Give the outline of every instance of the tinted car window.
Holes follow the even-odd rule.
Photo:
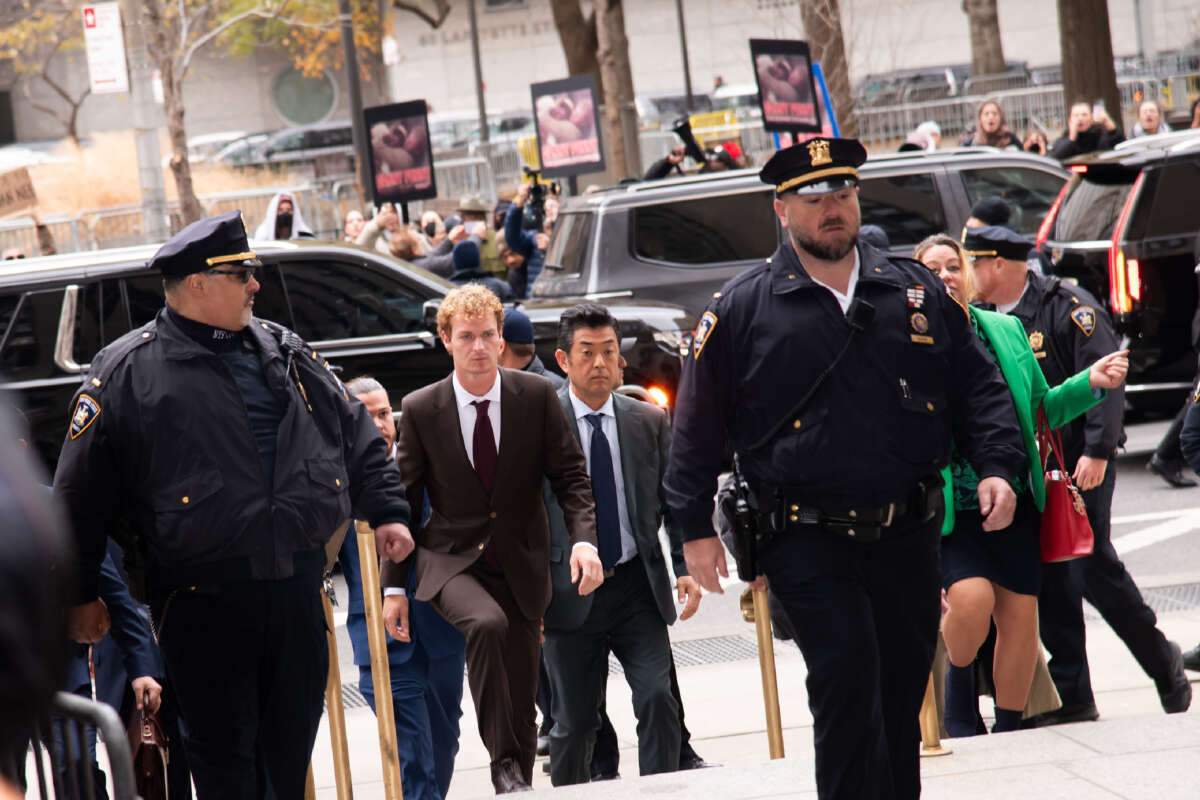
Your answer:
[[[1080,178],[1067,195],[1055,219],[1054,230],[1051,239],[1065,242],[1109,239],[1127,196],[1132,186],[1132,182],[1098,182]]]
[[[132,325],[138,327],[153,319],[164,304],[161,274],[147,273],[142,275],[127,277],[125,281]],[[254,298],[254,316],[274,321],[289,327],[292,325],[280,279],[278,265],[268,264],[258,270],[260,287]]]
[[[128,312],[117,279],[94,282],[80,286],[77,300],[73,354],[76,363],[88,363],[99,350],[128,331],[130,327]]]
[[[664,203],[634,208],[631,212],[631,231],[634,253],[638,258],[675,264],[698,266],[766,258],[775,251],[778,240],[770,190]]]
[[[887,233],[892,246],[914,245],[930,235],[945,232],[946,228],[940,199],[932,176],[927,173],[863,179],[860,184],[861,223],[879,225]]]
[[[423,330],[422,320],[424,297],[390,276],[370,268],[323,262],[289,262],[281,265],[288,296],[295,320],[296,332],[306,340],[317,341],[417,332]]]
[[[1195,201],[1195,195],[1200,183],[1200,165],[1196,162],[1176,161],[1167,163],[1158,173],[1158,186],[1154,197],[1153,212],[1146,216],[1146,226],[1145,236],[1152,237],[1187,235],[1190,239],[1200,228],[1200,206]]]
[[[594,215],[590,213],[560,213],[555,224],[554,233],[544,260],[544,267],[570,274],[582,273],[585,263]]]
[[[1018,167],[995,167],[978,169],[964,169],[959,173],[964,181],[968,202],[971,206],[984,197],[998,196],[1005,200],[1011,212],[1009,225],[1023,235],[1035,235],[1045,216],[1061,191],[1066,178],[1048,172]]]
[[[45,368],[52,363],[53,351],[57,341],[57,329],[61,311],[63,292],[61,288],[48,291],[25,293],[19,302],[13,319],[0,346],[0,370],[6,379],[15,380],[37,377],[44,374]]]

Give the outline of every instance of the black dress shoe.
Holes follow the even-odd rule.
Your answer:
[[[590,779],[592,782],[605,781],[619,779],[619,772],[605,770],[603,771],[593,772]]]
[[[1173,641],[1169,641],[1167,645],[1171,648],[1172,657],[1170,681],[1166,687],[1158,687],[1160,697],[1160,701],[1165,712],[1169,714],[1187,712],[1192,698],[1192,688],[1185,672],[1185,665],[1180,646]]]
[[[1161,477],[1166,483],[1175,488],[1182,488],[1193,487],[1197,485],[1196,481],[1182,475],[1182,464],[1172,461],[1166,461],[1156,454],[1151,457],[1145,468]]]
[[[542,764],[542,770],[543,774],[548,775],[551,773],[551,763],[549,759],[546,759]]]
[[[1182,662],[1184,667],[1189,670],[1196,671],[1200,671],[1200,645],[1197,645],[1196,647],[1182,654]]]
[[[1042,713],[1031,719],[1032,725],[1036,727],[1043,727],[1055,725],[1087,721],[1096,721],[1099,717],[1099,713],[1094,703],[1090,703],[1082,705],[1063,706],[1059,709]]]
[[[707,762],[698,755],[694,755],[680,760],[679,767],[679,771],[700,769],[720,766],[720,764]]]
[[[497,794],[532,791],[531,786],[525,781],[521,771],[515,760],[511,758],[505,758],[492,768],[493,785]]]
[[[550,740],[548,735],[543,735],[539,734],[537,738],[536,755],[539,756],[549,756]]]

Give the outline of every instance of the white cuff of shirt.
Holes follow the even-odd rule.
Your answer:
[[[394,596],[406,596],[406,589],[399,587],[385,587],[383,592],[385,597]]]
[[[590,548],[598,554],[598,546],[594,545],[589,542],[578,542],[573,545],[572,550],[578,547],[582,546]]]

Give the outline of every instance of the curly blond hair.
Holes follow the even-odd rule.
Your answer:
[[[498,331],[503,329],[503,308],[498,298],[492,291],[477,283],[468,283],[449,292],[443,299],[439,307],[437,318],[438,333],[445,337],[450,337],[452,332],[452,316],[459,315],[469,318],[486,317],[489,313],[495,317]]]

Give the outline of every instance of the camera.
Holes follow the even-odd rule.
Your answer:
[[[527,206],[529,210],[525,217],[524,228],[540,232],[544,229],[545,219],[545,200],[548,192],[556,186],[551,184],[550,189],[540,181],[540,171],[525,165],[523,172],[527,180],[531,182],[530,192]]]

